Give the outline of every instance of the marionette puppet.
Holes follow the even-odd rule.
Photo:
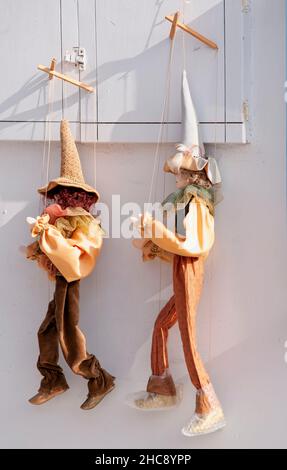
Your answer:
[[[196,341],[196,312],[202,289],[204,274],[204,263],[214,243],[214,209],[215,201],[221,181],[220,174],[215,159],[205,157],[205,150],[200,138],[196,112],[193,104],[185,71],[183,71],[182,86],[182,143],[176,147],[176,153],[164,163],[164,171],[174,174],[177,190],[168,196],[162,204],[164,209],[172,207],[175,232],[170,231],[161,221],[155,219],[147,212],[136,221],[143,238],[134,241],[134,245],[142,249],[143,260],[153,259],[158,257],[164,260],[173,260],[173,284],[174,294],[158,315],[154,327],[151,352],[151,367],[152,373],[147,384],[146,392],[133,395],[132,406],[144,410],[155,410],[173,407],[179,402],[180,396],[169,369],[167,343],[169,329],[178,322],[186,364],[192,384],[196,389],[196,400],[195,411],[191,419],[181,432],[188,437],[212,432],[225,426],[224,414],[208,374],[197,350]]]
[[[40,266],[47,271],[48,277],[55,281],[55,290],[53,299],[49,303],[46,316],[39,329],[38,334],[39,347],[40,351],[37,366],[43,377],[38,393],[29,400],[31,404],[38,405],[42,404],[64,392],[69,388],[62,370],[58,363],[59,344],[65,359],[72,371],[88,380],[88,396],[81,406],[85,411],[94,408],[114,386],[114,377],[102,368],[97,358],[86,351],[86,339],[79,327],[79,298],[80,280],[90,274],[93,270],[102,245],[103,231],[98,220],[91,215],[90,210],[99,198],[98,192],[84,181],[79,155],[67,120],[62,120],[60,129],[61,141],[61,176],[49,182],[47,186],[41,188],[37,191],[50,203],[37,219],[28,218],[31,225],[31,235],[37,240],[27,247],[26,254],[28,259],[36,260]]]

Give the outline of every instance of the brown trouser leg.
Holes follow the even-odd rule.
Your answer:
[[[59,353],[59,339],[55,313],[55,299],[49,302],[47,314],[38,331],[38,338],[40,353],[37,364],[38,369],[43,376],[39,391],[48,392],[57,389],[65,389],[69,388],[63,373],[62,368],[58,365]]]
[[[173,275],[174,295],[160,313],[154,327],[152,350],[152,375],[149,380],[147,390],[151,392],[155,392],[165,394],[173,394],[174,386],[171,376],[161,379],[168,367],[167,350],[167,344],[168,330],[178,321],[183,347],[185,360],[191,380],[197,390],[196,411],[201,414],[209,411],[215,401],[214,393],[207,373],[197,350],[196,343],[196,311],[202,288],[204,272],[204,261],[202,257],[196,258],[183,257],[175,255],[173,263]]]
[[[55,292],[53,301],[49,305],[48,313],[38,333],[40,352],[38,363],[38,367],[44,378],[41,384],[41,390],[45,390],[53,388],[54,384],[50,379],[51,369],[58,371],[57,381],[62,370],[57,364],[58,360],[58,341],[60,342],[61,348],[64,356],[68,364],[75,373],[80,375],[89,380],[88,385],[90,395],[97,395],[103,393],[113,384],[115,378],[102,369],[99,362],[94,355],[87,353],[86,348],[86,341],[84,336],[78,325],[79,319],[79,288],[80,282],[76,281],[69,283],[61,276],[57,276]]]

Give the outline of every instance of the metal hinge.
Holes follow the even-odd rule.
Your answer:
[[[249,12],[251,8],[250,0],[241,0],[242,2],[242,12],[245,13],[249,13]]]
[[[85,70],[87,62],[87,58],[86,51],[84,48],[80,47],[73,47],[73,52],[71,53],[67,50],[64,57],[64,61],[71,63],[72,63],[78,68],[82,71]]]
[[[249,121],[250,113],[249,104],[248,100],[245,100],[243,103],[242,109],[244,122],[248,122]]]

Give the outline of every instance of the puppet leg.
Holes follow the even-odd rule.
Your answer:
[[[182,430],[183,434],[190,436],[200,434],[208,433],[217,430],[225,425],[223,413],[220,405],[202,361],[197,350],[196,341],[196,311],[200,297],[203,283],[204,271],[204,258],[194,258],[175,256],[174,261],[173,277],[175,297],[175,302],[186,364],[192,383],[197,388],[195,414],[189,424]]]
[[[175,299],[173,295],[159,314],[155,323],[153,334],[151,356],[151,364],[152,374],[149,379],[147,386],[147,392],[143,392],[134,396],[134,406],[145,410],[169,408],[174,406],[179,402],[180,396],[180,390],[176,388],[173,379],[169,372],[168,353],[167,349],[168,331],[177,321],[177,316],[175,306]]]
[[[80,282],[76,281],[68,283],[63,277],[57,277],[57,283],[55,300],[56,304],[56,315],[61,347],[65,358],[68,364],[75,373],[82,376],[88,380],[88,387],[89,391],[88,398],[82,406],[83,409],[90,409],[97,405],[104,396],[114,388],[114,377],[102,368],[98,360],[93,354],[89,354],[86,349],[86,340],[84,335],[78,326],[79,320],[79,290]]]
[[[58,334],[55,316],[55,298],[49,304],[47,314],[38,331],[38,338],[40,353],[37,364],[38,369],[43,376],[38,394],[37,394],[28,401],[33,404],[42,404],[59,394],[63,392],[69,388],[63,373],[62,369],[58,364],[59,353],[58,340]]]
[[[151,364],[152,374],[147,385],[147,391],[150,392],[159,393],[163,395],[176,395],[176,389],[172,377],[169,373],[169,367],[167,345],[169,329],[177,322],[177,316],[175,306],[175,299],[173,295],[160,312],[155,322],[152,341],[151,358]]]

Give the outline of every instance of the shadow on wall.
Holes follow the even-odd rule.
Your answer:
[[[98,99],[98,122],[122,123],[126,122],[160,122],[165,92],[165,87],[170,43],[168,35],[170,23],[167,23],[166,39],[151,47],[148,47],[155,29],[165,21],[156,22],[164,2],[157,2],[157,9],[143,51],[135,56],[120,60],[105,62],[101,55],[101,44],[102,38],[98,38],[99,62],[98,68],[85,75],[85,81],[93,86],[97,87]],[[199,112],[200,122],[208,121],[212,115],[216,116],[215,104],[216,100],[215,91],[216,63],[214,51],[203,45],[191,36],[186,34],[185,42],[187,62],[195,105]],[[5,114],[5,120],[14,121],[45,121],[48,111],[48,83],[47,76],[40,73],[33,75],[22,88],[2,102],[0,106],[0,115]],[[180,122],[181,118],[180,101],[180,85],[181,71],[183,66],[182,35],[179,29],[175,46],[170,99],[170,112],[169,121],[174,122]],[[222,1],[188,24],[201,32],[204,24],[211,24],[213,19],[222,16]],[[53,101],[53,113],[62,110],[64,104],[66,110],[76,104],[80,98],[77,90],[63,100],[63,98]],[[38,92],[38,96],[34,107],[21,112],[17,112],[20,103],[33,94]],[[218,120],[224,120],[223,99],[221,105],[219,100],[220,105],[216,115]],[[224,77],[221,77],[219,95],[223,97],[224,89]],[[224,43],[218,53],[220,62],[223,63],[224,49]],[[116,127],[111,139],[117,142],[119,132]],[[55,86],[61,87],[60,81],[55,78]],[[59,63],[55,69],[60,70],[63,64]],[[13,122],[7,122],[5,126],[13,126]],[[170,12],[161,12],[161,17]],[[40,105],[44,98],[47,103]],[[77,119],[80,119],[80,105],[79,110]],[[5,113],[10,109],[10,114]],[[1,128],[5,128],[4,122]]]

